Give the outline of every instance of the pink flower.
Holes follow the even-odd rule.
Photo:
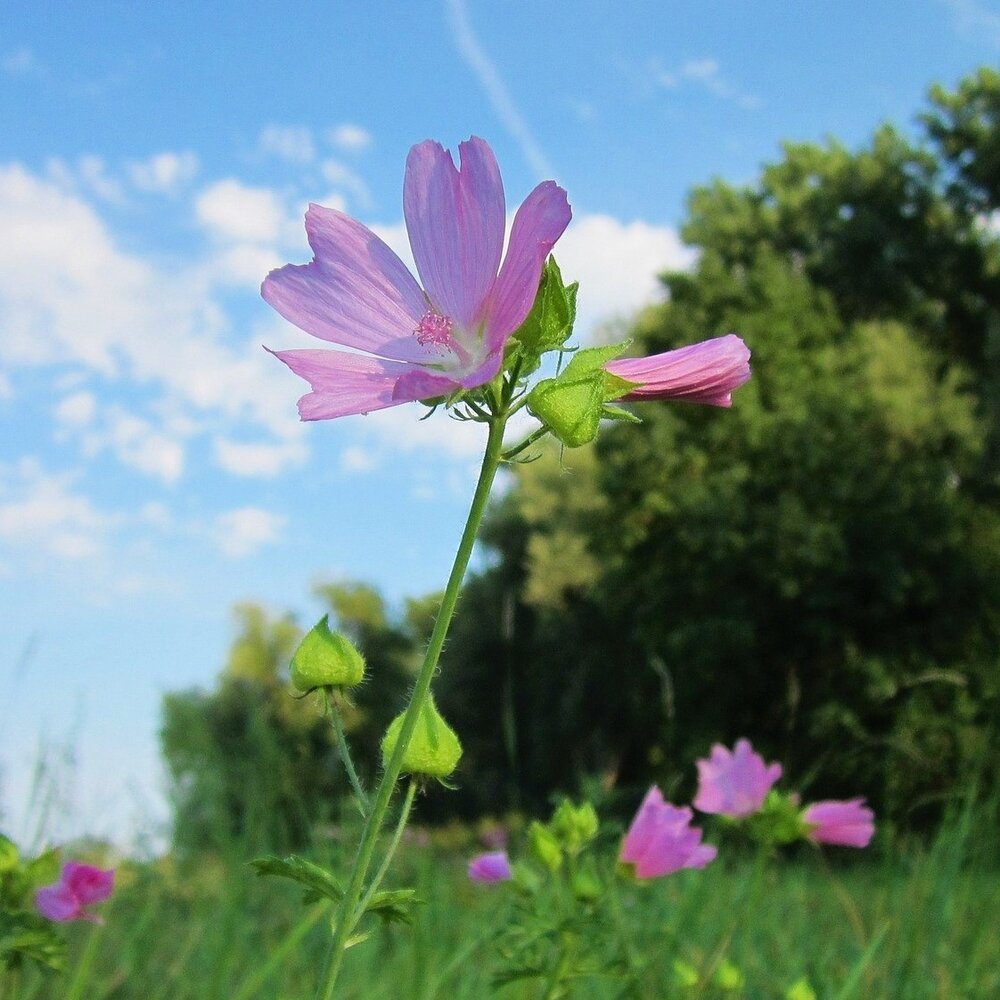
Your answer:
[[[802,820],[811,827],[806,837],[814,842],[863,848],[868,845],[874,834],[874,812],[864,804],[864,799],[860,797],[845,801],[821,801],[808,806],[803,812]]]
[[[703,868],[716,857],[717,851],[714,846],[701,844],[702,830],[690,825],[693,814],[690,808],[679,808],[665,801],[658,787],[654,785],[649,790],[638,810],[624,839],[619,857],[620,862],[635,865],[635,875],[642,879],[670,874],[682,868]]]
[[[779,763],[765,764],[763,758],[755,752],[747,739],[739,739],[732,752],[718,744],[714,745],[709,758],[698,760],[699,786],[693,806],[702,812],[724,815],[733,818],[745,817],[756,812],[761,808],[768,793],[781,776],[782,768]]]
[[[482,853],[472,858],[468,865],[468,877],[473,881],[484,884],[491,884],[512,879],[513,875],[506,851],[501,851]]]
[[[36,906],[40,913],[49,920],[60,922],[82,919],[101,924],[101,918],[89,911],[87,906],[106,900],[113,891],[115,870],[104,870],[74,861],[64,863],[59,881],[55,884],[40,888],[36,891]]]
[[[684,400],[723,407],[732,406],[731,392],[750,379],[750,351],[740,337],[733,333],[724,336],[649,357],[617,359],[603,365],[606,370],[638,385],[617,401]]]
[[[270,273],[262,285],[262,296],[286,319],[317,338],[365,353],[312,349],[273,352],[308,383],[313,390],[298,401],[303,420],[329,419],[447,394],[486,383],[500,371],[505,343],[526,317],[534,301],[545,259],[572,216],[565,192],[550,180],[537,185],[517,211],[502,266],[506,202],[494,153],[484,140],[474,137],[459,145],[461,165],[457,170],[449,152],[430,139],[411,148],[407,161],[403,197],[406,226],[422,289],[396,254],[369,229],[339,211],[311,204],[304,223],[315,258],[307,265],[288,265]]]

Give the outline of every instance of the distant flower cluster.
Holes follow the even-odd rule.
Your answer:
[[[769,820],[773,826],[784,823],[784,832],[776,840],[806,839],[816,843],[866,848],[874,835],[874,814],[861,797],[843,801],[824,800],[799,808],[796,794],[782,798],[772,791],[784,771],[779,763],[766,763],[747,739],[739,739],[732,750],[718,744],[712,747],[709,758],[697,760],[698,789],[692,806],[702,813],[720,815],[734,822],[757,816],[763,818],[765,835]],[[702,829],[692,826],[693,810],[667,803],[659,787],[651,786],[639,807],[622,842],[618,859],[637,878],[644,880],[670,874],[685,868],[703,868],[717,857],[717,848],[702,842]],[[469,862],[468,875],[475,883],[490,884],[515,878],[506,850],[478,854]]]

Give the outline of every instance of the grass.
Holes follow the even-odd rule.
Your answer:
[[[622,891],[619,901],[630,944],[646,965],[643,997],[784,998],[793,984],[806,982],[819,1000],[992,998],[1000,995],[1000,882],[988,859],[969,859],[978,839],[967,813],[946,825],[932,843],[887,856],[847,851],[810,852],[757,867],[750,859],[718,862],[702,872],[687,872]],[[327,934],[325,904],[304,907],[294,886],[272,879],[259,880],[241,862],[206,857],[179,868],[168,859],[123,869],[118,892],[103,909],[106,926],[71,925],[68,971],[59,978],[28,971],[0,986],[0,1000],[311,1000]],[[411,928],[371,926],[371,938],[350,950],[338,996],[344,1000],[464,1000],[488,997],[495,960],[491,939],[508,905],[507,888],[472,886],[464,876],[465,852],[411,843],[401,855],[391,885],[415,884],[424,901]],[[606,980],[582,982],[573,996],[588,1000],[619,997],[622,984]],[[538,983],[519,983],[501,990],[503,1000],[540,997]],[[724,990],[717,977],[724,965],[738,969],[744,983]],[[685,962],[691,983],[678,983],[675,961]]]

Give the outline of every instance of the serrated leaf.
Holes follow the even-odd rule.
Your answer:
[[[414,888],[382,891],[375,893],[364,911],[374,913],[388,924],[396,922],[409,924],[413,922],[410,907],[423,904],[424,900],[418,897]]]
[[[272,856],[267,856],[249,861],[258,876],[271,875],[288,879],[308,887],[303,901],[310,903],[325,897],[338,902],[343,896],[344,890],[334,877],[323,868],[296,855],[290,855],[283,859]]]

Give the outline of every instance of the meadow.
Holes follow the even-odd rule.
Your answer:
[[[805,851],[761,861],[735,852],[702,871],[689,871],[620,890],[615,925],[644,969],[639,992],[622,993],[622,981],[612,975],[575,982],[572,996],[590,1000],[621,997],[844,999],[853,998],[990,998],[1000,994],[1000,878],[979,818],[969,808],[947,821],[931,842],[873,846],[869,852]],[[327,903],[304,906],[294,886],[253,875],[238,844],[231,851],[178,863],[169,858],[120,867],[118,891],[102,910],[106,923],[100,928],[81,923],[67,927],[70,947],[66,972],[56,978],[28,969],[2,982],[0,1000],[303,1000],[312,996],[326,938],[321,928],[330,911]],[[464,874],[472,832],[453,827],[427,835],[418,830],[399,854],[390,885],[415,885],[423,902],[410,928],[372,924],[370,938],[350,950],[338,996],[348,1000],[462,1000],[489,996],[496,966],[495,934],[515,896],[508,886],[474,886]],[[520,1000],[545,995],[538,981],[507,984],[495,995]]]

